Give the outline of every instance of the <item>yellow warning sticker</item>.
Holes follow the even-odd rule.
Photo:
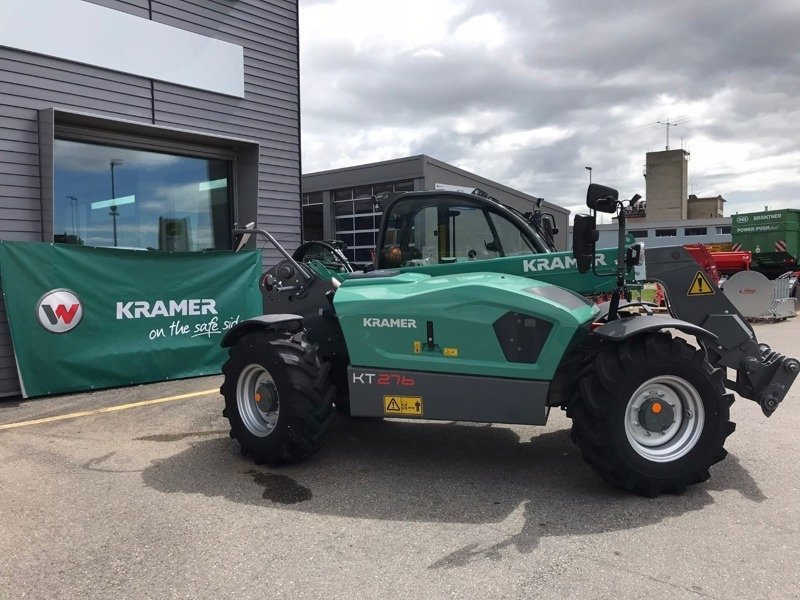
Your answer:
[[[446,357],[458,357],[458,348],[448,348],[446,346],[443,350],[443,355]]]
[[[384,411],[386,415],[422,416],[423,412],[423,401],[422,397],[413,397],[388,395],[384,397]]]
[[[702,272],[698,271],[693,280],[688,292],[687,296],[710,295],[715,294],[714,290],[707,278]]]
[[[419,341],[414,341],[413,344],[413,349],[414,353],[421,353],[422,349],[422,343]]]

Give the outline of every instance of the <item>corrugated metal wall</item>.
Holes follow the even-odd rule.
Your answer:
[[[54,107],[156,125],[253,140],[260,143],[258,217],[259,225],[271,231],[292,250],[300,237],[300,202],[299,91],[296,0],[122,0],[88,0],[97,4],[244,47],[245,98],[234,98],[0,47],[0,239],[42,241],[37,110]],[[18,385],[4,307],[0,303],[0,396],[18,391]],[[273,262],[279,256],[273,250],[265,253],[265,263]]]

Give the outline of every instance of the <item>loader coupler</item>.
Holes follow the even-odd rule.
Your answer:
[[[758,355],[749,357],[744,360],[738,374],[738,386],[743,389],[737,390],[742,396],[750,398],[758,402],[765,416],[769,417],[776,409],[787,393],[800,371],[800,361],[794,358],[787,357],[772,350],[767,344],[757,344]]]
[[[550,381],[500,378],[414,371],[403,371],[350,366],[348,370],[348,375],[351,415],[366,417],[390,417],[517,424],[546,425],[548,414],[547,398],[550,385]]]

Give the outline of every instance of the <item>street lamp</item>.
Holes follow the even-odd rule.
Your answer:
[[[119,214],[117,205],[112,201],[116,199],[115,188],[115,179],[114,170],[115,166],[120,166],[124,164],[123,159],[113,159],[110,161],[111,179],[111,187],[112,203],[109,214],[112,218],[113,222],[113,233],[114,247],[117,247],[118,243],[117,234],[117,226],[116,219]]]
[[[78,197],[71,195],[67,195],[66,198],[70,200],[71,206],[71,216],[72,222],[73,236],[78,237],[79,225],[78,202]]]
[[[586,166],[585,169],[588,170],[589,174],[589,182],[591,185],[592,181],[592,167],[590,166]]]

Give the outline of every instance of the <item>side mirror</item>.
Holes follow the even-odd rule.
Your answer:
[[[542,215],[542,225],[546,233],[551,237],[559,233],[559,229],[555,225],[554,217],[549,213]]]
[[[586,203],[589,208],[600,212],[611,213],[616,212],[619,193],[616,189],[598,184],[590,184],[587,190],[587,194]]]
[[[596,229],[595,217],[592,215],[576,215],[574,219],[573,230],[573,256],[577,262],[577,266],[580,273],[585,273],[589,271],[594,261],[595,248],[595,244],[598,239],[599,235]]]

